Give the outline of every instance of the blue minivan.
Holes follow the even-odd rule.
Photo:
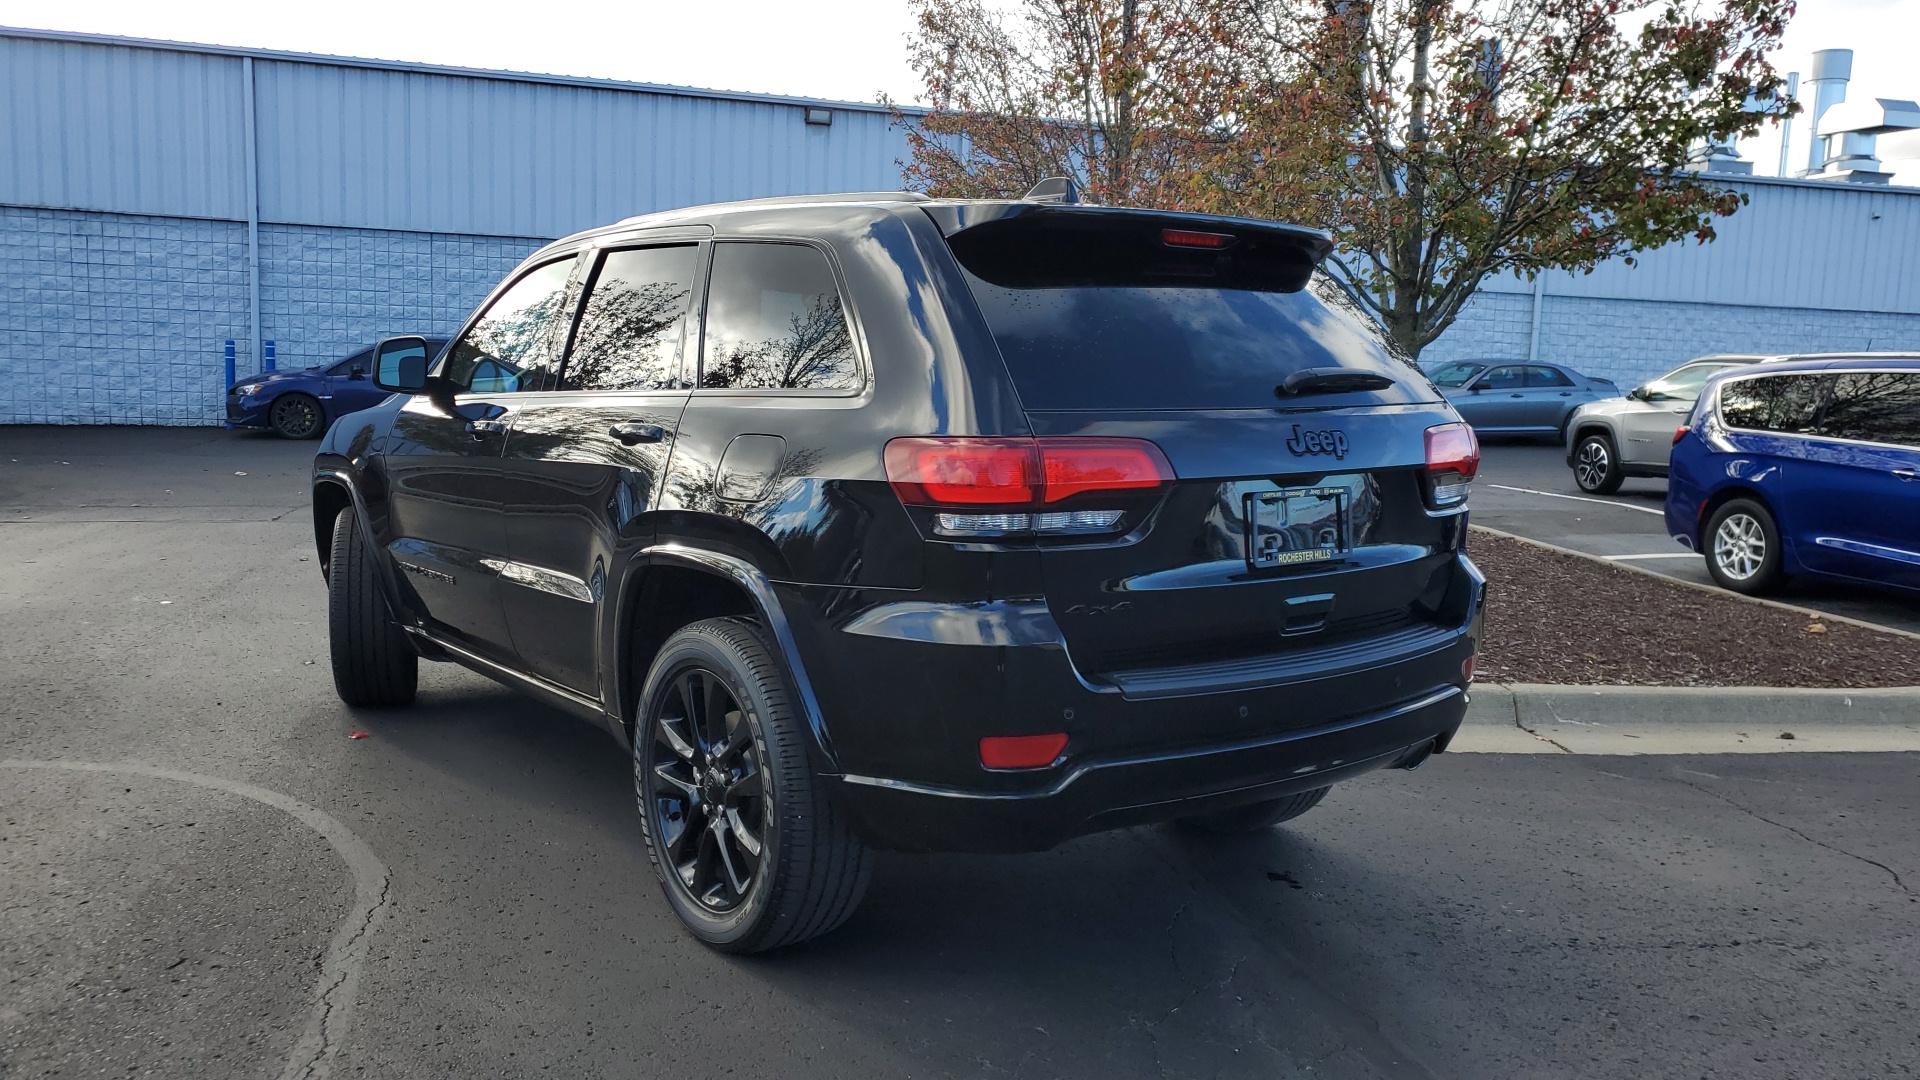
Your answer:
[[[1680,544],[1705,555],[1710,573],[1723,587],[1749,594],[1766,592],[1795,574],[1920,591],[1920,353],[1821,357],[1760,368],[1737,368],[1717,377],[1704,388],[1687,425],[1676,432],[1664,512],[1669,532]]]

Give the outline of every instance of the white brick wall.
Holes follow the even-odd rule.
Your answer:
[[[229,222],[0,207],[0,423],[208,425],[224,421],[224,341],[237,341],[237,374],[250,374],[245,225]],[[338,359],[388,333],[449,334],[487,291],[543,240],[263,225],[261,229],[261,337],[275,342],[279,368],[300,367]]]
[[[1542,305],[1539,359],[1565,364],[1587,374],[1612,379],[1625,389],[1699,356],[1719,352],[1746,353],[1826,352],[1851,350],[1920,351],[1920,315],[1547,296]],[[1422,364],[1455,359],[1525,359],[1528,355],[1532,308],[1531,294],[1489,291],[1478,294],[1452,327],[1420,356]]]

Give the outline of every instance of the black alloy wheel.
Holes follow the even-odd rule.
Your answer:
[[[656,778],[651,797],[652,823],[669,871],[695,902],[719,916],[737,909],[760,879],[771,804],[760,757],[744,710],[722,675],[696,666],[678,671],[650,723],[652,775]]]
[[[1577,485],[1587,493],[1607,495],[1616,493],[1622,485],[1624,478],[1613,441],[1603,433],[1590,433],[1581,438],[1574,452],[1573,468]]]
[[[310,395],[297,392],[288,392],[276,398],[269,407],[269,423],[275,433],[287,439],[302,440],[313,438],[322,433],[323,414],[319,401]]]
[[[775,652],[757,624],[735,617],[695,622],[670,636],[653,659],[637,708],[633,742],[636,791],[648,853],[669,904],[690,932],[715,949],[733,953],[759,952],[806,940],[836,928],[852,914],[867,888],[872,858],[812,765],[808,748],[812,738]]]

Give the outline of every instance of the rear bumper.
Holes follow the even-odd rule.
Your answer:
[[[1193,815],[1323,787],[1376,769],[1419,764],[1431,750],[1443,749],[1460,725],[1468,702],[1465,690],[1448,685],[1392,708],[1322,726],[1258,739],[1146,755],[1081,761],[1044,789],[1027,792],[974,791],[853,775],[841,776],[840,793],[870,844],[897,850],[1007,852],[1045,850],[1077,835]]]
[[[1484,579],[1462,554],[1447,589],[1448,626],[1297,653],[1284,662],[1198,664],[1181,670],[1193,678],[1086,676],[1076,668],[1043,604],[947,607],[921,602],[910,605],[923,619],[878,620],[874,613],[898,610],[898,601],[859,612],[860,598],[839,590],[780,590],[831,741],[831,763],[824,763],[858,829],[875,846],[908,850],[1012,851],[1045,849],[1077,835],[1270,799],[1408,761],[1445,746],[1466,711],[1463,664],[1479,650]],[[1057,734],[1069,737],[1061,758],[1045,769],[989,770],[978,759],[982,737]]]

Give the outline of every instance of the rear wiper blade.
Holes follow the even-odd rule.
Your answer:
[[[1292,397],[1306,395],[1372,391],[1388,389],[1396,385],[1392,379],[1375,373],[1354,371],[1340,368],[1306,368],[1291,373],[1275,388],[1277,396]]]

